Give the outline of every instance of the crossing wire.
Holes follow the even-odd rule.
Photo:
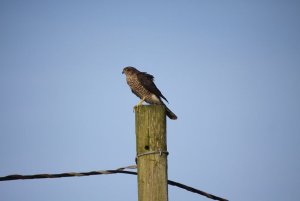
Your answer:
[[[90,176],[95,175],[115,174],[119,173],[124,174],[137,175],[137,172],[130,171],[124,170],[127,169],[136,169],[136,165],[130,165],[132,166],[123,167],[113,170],[102,170],[98,171],[82,172],[73,172],[54,174],[45,174],[25,175],[19,175],[19,174],[4,176],[5,177],[0,177],[0,181],[22,180],[35,179],[57,178],[70,177]],[[208,193],[189,186],[170,180],[168,180],[168,184],[174,186],[184,189],[191,192],[205,196],[208,198],[215,200],[224,201],[228,201],[228,200]]]

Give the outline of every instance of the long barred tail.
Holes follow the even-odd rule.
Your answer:
[[[177,119],[177,117],[165,104],[166,110],[166,114],[170,119],[175,120]]]

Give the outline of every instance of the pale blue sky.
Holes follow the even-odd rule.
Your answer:
[[[169,101],[169,107],[178,115],[178,120],[168,122],[169,178],[231,200],[291,201],[300,199],[300,172],[300,3],[296,1],[220,1],[215,0],[171,1],[1,1],[0,7],[0,175],[17,174],[56,173],[74,171],[86,171],[108,169],[134,164],[135,152],[134,116],[132,108],[139,100],[130,91],[121,72],[124,66],[132,65],[155,76],[157,85]],[[1,201],[46,201],[61,200],[88,201],[108,200],[112,201],[127,200],[137,200],[137,188],[136,177],[127,175],[91,176],[90,177],[0,182]],[[194,201],[210,199],[170,186],[169,195],[171,201]]]

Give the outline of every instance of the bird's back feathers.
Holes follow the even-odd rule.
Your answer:
[[[158,97],[160,97],[162,98],[168,102],[168,100],[164,97],[160,91],[156,86],[154,82],[154,76],[149,74],[145,72],[139,72],[137,75],[139,81],[143,86],[144,87],[149,91],[154,94]]]

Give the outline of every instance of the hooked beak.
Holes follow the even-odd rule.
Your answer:
[[[123,69],[122,74],[124,74],[124,70]]]

